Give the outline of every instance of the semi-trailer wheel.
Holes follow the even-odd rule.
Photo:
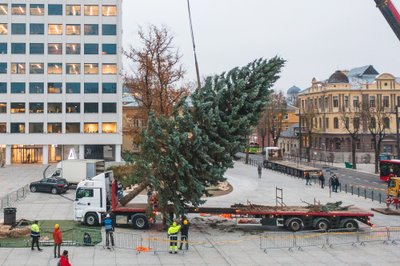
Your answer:
[[[354,231],[358,229],[358,223],[353,219],[346,219],[342,221],[341,220],[341,225],[340,227],[345,229]]]
[[[303,223],[301,219],[296,217],[292,218],[290,218],[286,221],[285,225],[287,229],[294,232],[299,231],[303,228]]]
[[[94,213],[88,213],[87,215],[86,213],[85,220],[84,219],[85,223],[86,224],[90,226],[95,226],[99,224],[98,218],[96,214]]]
[[[134,229],[147,229],[149,226],[148,220],[145,214],[139,213],[135,214],[131,217],[132,224]]]
[[[324,218],[318,218],[314,220],[313,225],[314,229],[319,230],[325,230],[325,231],[330,229],[331,225],[330,221],[328,219]]]

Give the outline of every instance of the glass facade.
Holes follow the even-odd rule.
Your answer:
[[[7,63],[0,63],[0,74],[7,74]]]
[[[71,74],[75,75],[80,74],[80,64],[78,63],[67,63],[66,66],[66,74]]]
[[[32,23],[30,25],[30,34],[33,35],[44,35],[44,24]]]
[[[79,94],[80,92],[80,83],[66,83],[66,93],[71,94]]]
[[[66,15],[69,16],[80,16],[81,14],[81,6],[79,5],[66,5]]]
[[[10,133],[25,133],[25,123],[11,123],[10,126]]]
[[[10,108],[11,113],[25,113],[25,103],[21,102],[12,102],[11,105],[11,110]]]
[[[78,24],[67,24],[66,27],[66,34],[69,35],[80,35],[81,33],[81,26]]]
[[[84,27],[84,35],[96,35],[100,34],[98,32],[98,24],[85,24]]]
[[[29,83],[29,93],[32,94],[43,94],[44,92],[44,83],[36,82],[31,82],[33,83]]]
[[[26,15],[26,4],[12,4],[11,7],[11,11],[12,15]]]
[[[80,133],[80,123],[66,123],[66,133]]]
[[[11,26],[11,34],[14,35],[25,35],[26,33],[26,24],[24,23],[12,23]]]
[[[98,74],[99,70],[98,68],[98,64],[96,63],[87,63],[89,64],[84,64],[84,74],[89,74],[87,75],[94,74]]]
[[[47,112],[50,113],[62,113],[62,103],[53,102],[49,102],[47,106]]]
[[[49,82],[48,85],[48,93],[51,94],[58,94],[62,93],[62,83],[53,83]]]
[[[117,111],[117,104],[115,103],[103,103],[102,106],[102,113],[116,113]]]
[[[11,93],[14,94],[21,94],[25,93],[25,83],[19,82],[12,82],[11,85]]]
[[[116,30],[116,25],[112,24],[103,24],[102,27],[102,35],[116,35],[117,29]]]
[[[62,48],[62,43],[49,43],[48,46],[48,53],[49,55],[54,54],[54,55],[58,54],[58,55],[62,54],[63,49]]]
[[[98,123],[84,123],[84,133],[98,133]]]
[[[29,123],[29,133],[43,133],[43,123]]]
[[[81,45],[78,43],[67,43],[66,46],[66,54],[80,54],[81,52]]]
[[[103,5],[102,8],[102,15],[105,16],[116,16],[117,14],[117,9],[115,5]]]
[[[48,24],[48,35],[62,35],[63,33],[63,28],[62,24]]]
[[[63,72],[62,67],[62,63],[48,63],[48,74],[62,74]]]
[[[107,75],[113,75],[117,74],[117,68],[116,64],[109,64],[103,63],[102,66],[102,74]]]
[[[26,70],[25,63],[11,63],[11,74],[26,74]]]
[[[62,124],[60,123],[48,123],[47,126],[47,133],[62,133]]]
[[[29,103],[29,113],[43,113],[44,111],[44,104],[42,103]]]
[[[26,44],[24,43],[11,43],[11,54],[26,54]]]
[[[98,113],[98,104],[97,102],[95,103],[84,103],[84,113]]]
[[[6,94],[7,92],[7,83],[5,82],[0,82],[0,94]]]
[[[44,43],[30,43],[30,54],[44,54]]]
[[[0,23],[0,35],[7,35],[8,33],[8,27],[7,23]]]
[[[97,94],[99,90],[99,86],[98,83],[84,83],[84,93],[86,94],[90,94],[94,93]]]
[[[113,94],[115,94],[117,90],[117,84],[115,83],[102,83],[102,93]]]
[[[117,51],[117,47],[116,44],[102,44],[102,54],[105,55],[115,55]]]
[[[44,4],[30,4],[30,15],[33,16],[44,16],[45,12],[45,9]]]
[[[48,15],[62,15],[63,11],[62,13],[62,5],[60,4],[49,4],[48,7]]]
[[[30,63],[30,72],[28,73],[33,74],[44,74],[44,63]]]
[[[84,44],[84,54],[98,54],[98,44]]]
[[[7,113],[7,103],[5,102],[0,102],[0,113]]]
[[[7,54],[7,43],[0,43],[0,54]]]
[[[66,105],[66,113],[80,113],[80,103],[76,102],[75,103],[73,102],[67,102]]]
[[[87,16],[98,16],[99,14],[99,7],[96,5],[85,5],[84,8],[84,15]]]
[[[0,15],[8,15],[8,5],[6,4],[0,4]]]

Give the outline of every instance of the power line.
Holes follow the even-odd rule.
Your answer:
[[[193,28],[192,23],[191,11],[190,4],[190,0],[187,0],[188,12],[190,26],[191,36],[192,41],[193,49],[195,64],[196,72],[198,87],[199,88],[201,87],[199,70],[197,58],[196,51],[195,41]]]

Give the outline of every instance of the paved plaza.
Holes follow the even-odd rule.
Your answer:
[[[205,221],[215,218],[200,218],[191,216],[192,227],[190,233],[190,240],[194,242],[189,251],[175,255],[167,253],[167,243],[160,240],[160,247],[157,253],[152,252],[138,253],[132,248],[117,249],[112,252],[100,246],[83,248],[79,247],[64,247],[69,250],[72,265],[221,265],[395,265],[398,261],[397,257],[398,247],[393,245],[385,245],[379,242],[369,243],[364,246],[341,245],[330,248],[312,247],[291,251],[285,249],[269,250],[266,254],[260,247],[260,230],[246,230],[246,226],[235,227],[235,230],[229,230],[230,226],[210,227]],[[376,202],[342,192],[329,194],[328,188],[322,189],[316,183],[312,186],[305,186],[304,180],[263,169],[262,178],[258,178],[256,168],[239,162],[235,164],[235,168],[228,171],[226,176],[234,188],[231,194],[207,199],[206,206],[228,206],[234,203],[245,203],[250,202],[256,204],[275,205],[275,187],[283,187],[284,201],[287,205],[302,205],[301,201],[312,202],[316,199],[322,203],[342,200],[344,205],[353,204],[358,207],[368,210],[373,207],[385,207]],[[73,191],[69,191],[64,197],[41,193],[31,193],[24,200],[17,202],[17,218],[36,219],[72,219],[73,213],[72,203]],[[26,248],[0,248],[0,265],[57,265],[57,260],[52,258],[52,247],[44,247],[44,251],[40,253]],[[117,233],[137,234],[143,238],[145,246],[147,238],[166,239],[166,233],[155,230],[140,231],[129,229],[118,228]],[[400,217],[394,216],[386,216],[375,212],[372,222],[379,226],[400,226]]]

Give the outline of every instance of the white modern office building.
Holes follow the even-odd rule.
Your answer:
[[[121,0],[0,0],[0,159],[7,164],[41,163],[46,164],[63,160],[73,153],[80,159],[103,159],[113,161],[121,161],[122,129],[122,80],[120,74],[121,64],[121,39],[122,35]]]

